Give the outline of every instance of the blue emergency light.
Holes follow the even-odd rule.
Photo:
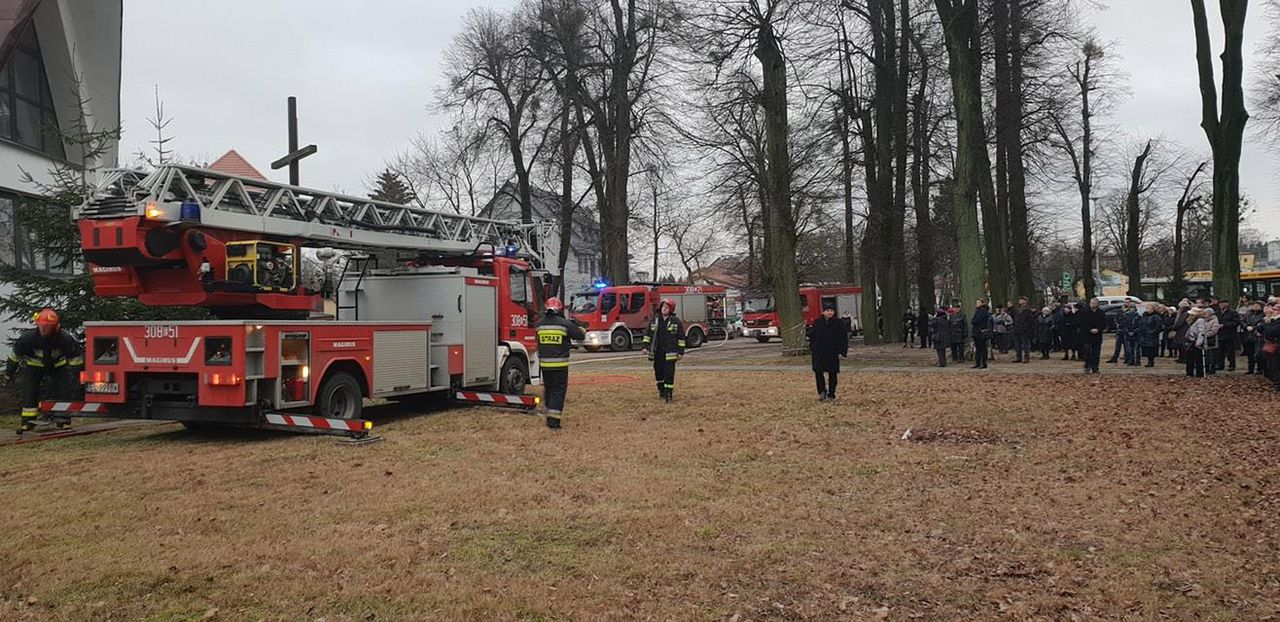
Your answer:
[[[198,202],[189,200],[181,203],[180,210],[180,220],[189,221],[200,222],[201,219],[200,206]]]

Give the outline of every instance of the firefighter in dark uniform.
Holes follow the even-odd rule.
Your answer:
[[[683,324],[675,313],[676,305],[674,299],[666,298],[661,301],[659,313],[651,322],[643,340],[643,347],[654,366],[655,378],[660,398],[667,402],[673,401],[675,381],[676,362],[683,356],[685,347],[685,336]]]
[[[76,370],[84,365],[83,352],[79,342],[61,329],[58,314],[47,307],[35,315],[36,328],[25,331],[19,336],[7,361],[2,380],[8,382],[20,367],[25,368],[19,435],[36,427],[40,389],[43,382],[47,377],[53,384],[55,397],[64,397],[70,392],[72,375]],[[65,421],[59,421],[59,427],[65,425]]]
[[[557,429],[561,427],[561,417],[567,390],[571,341],[585,339],[585,333],[581,327],[563,316],[563,304],[559,298],[554,297],[547,300],[545,316],[536,327],[538,342],[538,356],[544,390],[546,410],[546,424],[548,428]]]

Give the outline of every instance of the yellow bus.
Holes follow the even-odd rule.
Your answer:
[[[1280,269],[1240,272],[1241,294],[1252,299],[1266,299],[1270,296],[1280,296]],[[1187,272],[1185,276],[1188,295],[1192,297],[1207,296],[1212,293],[1212,273],[1208,271]]]

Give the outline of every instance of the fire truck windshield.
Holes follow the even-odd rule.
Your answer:
[[[772,297],[763,297],[761,298],[753,298],[744,300],[743,313],[769,313],[775,311],[775,304]]]
[[[593,313],[597,311],[599,294],[591,291],[586,293],[579,293],[572,296],[570,304],[570,312],[573,314],[582,314]]]

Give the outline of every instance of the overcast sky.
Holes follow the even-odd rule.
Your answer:
[[[285,99],[290,95],[298,96],[301,144],[317,143],[320,151],[302,162],[302,185],[365,194],[367,182],[414,133],[437,129],[431,106],[440,78],[440,57],[470,6],[509,6],[513,0],[386,0],[363,2],[323,0],[126,0],[124,12],[121,157],[127,162],[152,136],[146,119],[154,114],[154,88],[157,84],[171,123],[172,146],[182,157],[212,160],[233,147],[272,179],[287,181],[287,171],[269,171],[269,163],[286,153]],[[1128,75],[1129,95],[1120,102],[1109,121],[1125,136],[1163,136],[1197,152],[1209,152],[1199,125],[1200,110],[1189,3],[1184,0],[1113,0],[1110,7],[1091,16],[1103,39],[1115,42],[1120,67]],[[1274,157],[1257,144],[1246,144],[1242,166],[1243,187],[1259,210],[1248,223],[1280,239],[1280,169]],[[1256,7],[1246,28],[1248,59],[1267,30]],[[1216,47],[1221,45],[1218,20],[1213,20]]]

